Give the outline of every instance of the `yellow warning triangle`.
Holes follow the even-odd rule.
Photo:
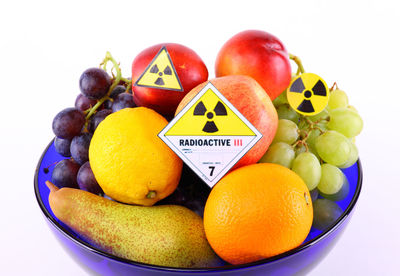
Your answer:
[[[238,116],[230,107],[209,88],[183,115],[165,134],[165,136],[257,136]]]
[[[153,59],[142,74],[135,83],[135,86],[149,87],[154,88],[162,89],[179,91],[183,91],[183,89],[180,81],[168,52],[164,45]]]

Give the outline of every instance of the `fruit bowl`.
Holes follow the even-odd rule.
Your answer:
[[[55,217],[49,206],[48,198],[49,191],[44,182],[50,179],[54,163],[64,158],[56,152],[52,140],[43,153],[36,168],[34,180],[34,187],[36,198],[50,228],[61,244],[74,260],[87,270],[102,275],[125,275],[129,274],[150,275],[164,274],[169,275],[185,275],[194,273],[198,275],[245,274],[252,273],[256,275],[289,275],[299,273],[306,273],[319,263],[331,250],[344,230],[352,214],[360,193],[362,184],[362,170],[360,161],[343,171],[347,178],[349,185],[349,192],[345,198],[336,202],[343,211],[339,218],[326,230],[322,231],[312,228],[305,241],[298,247],[282,254],[255,262],[239,265],[228,265],[212,268],[184,269],[158,266],[132,261],[114,256],[105,252],[86,242],[69,228]]]

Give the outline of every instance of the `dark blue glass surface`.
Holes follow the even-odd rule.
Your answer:
[[[93,271],[103,275],[125,275],[129,274],[144,275],[215,275],[233,274],[238,275],[291,275],[297,273],[305,273],[311,269],[328,254],[347,224],[358,198],[362,183],[362,173],[360,161],[349,168],[343,170],[349,183],[349,193],[344,199],[335,202],[342,208],[343,212],[337,221],[328,229],[322,232],[312,227],[308,236],[301,246],[292,250],[274,257],[243,265],[227,265],[222,267],[205,269],[179,269],[155,266],[134,262],[113,256],[96,248],[83,240],[67,226],[55,217],[49,206],[48,199],[49,191],[44,182],[50,180],[52,171],[54,167],[54,163],[64,158],[56,152],[53,143],[51,142],[39,162],[35,175],[35,192],[40,207],[50,227],[62,245],[75,261],[89,271]]]

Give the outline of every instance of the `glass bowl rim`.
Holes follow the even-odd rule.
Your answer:
[[[45,206],[40,195],[39,188],[38,173],[43,159],[54,140],[53,138],[43,152],[37,165],[34,176],[34,190],[37,201],[44,215],[53,226],[68,239],[77,245],[91,252],[124,264],[136,266],[145,269],[149,269],[155,271],[182,272],[219,272],[249,268],[251,268],[281,260],[294,255],[316,244],[332,233],[345,221],[352,211],[358,200],[362,186],[363,174],[360,159],[357,160],[358,176],[356,189],[353,197],[347,207],[333,225],[311,240],[293,249],[275,256],[248,263],[237,265],[231,265],[231,264],[219,267],[201,268],[179,268],[155,265],[138,262],[116,256],[108,253],[97,248],[86,242],[75,237],[57,221],[53,217],[48,211]]]

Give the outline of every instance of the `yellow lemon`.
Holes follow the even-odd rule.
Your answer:
[[[89,148],[89,160],[95,177],[105,194],[114,199],[124,203],[150,206],[172,193],[176,188],[180,179],[182,167],[182,161],[157,135],[168,123],[166,119],[151,109],[140,107],[135,108],[126,108],[111,114],[102,121],[96,129]]]

